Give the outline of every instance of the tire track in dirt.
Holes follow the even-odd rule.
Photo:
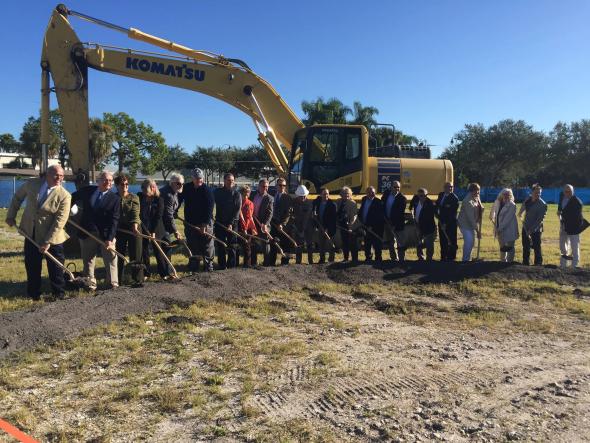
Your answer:
[[[322,380],[320,394],[311,383],[304,385],[296,385],[290,384],[269,393],[258,394],[253,397],[254,404],[268,417],[286,419],[304,416],[308,418],[315,417],[321,418],[323,414],[331,414],[339,410],[352,407],[361,403],[381,402],[394,399],[410,393],[423,392],[430,389],[445,390],[449,388],[476,386],[488,381],[491,376],[486,370],[477,374],[476,378],[471,372],[457,373],[452,372],[432,374],[424,376],[408,376],[396,377],[385,375],[366,374],[370,381],[363,380],[358,377],[334,377]],[[493,371],[495,377],[498,377],[497,371]]]

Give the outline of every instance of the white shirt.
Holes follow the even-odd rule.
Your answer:
[[[257,218],[259,215],[259,210],[262,202],[263,196],[261,195],[257,192],[253,199],[254,207],[254,214]]]
[[[56,185],[52,186],[54,187],[49,187],[47,181],[44,181],[40,188],[37,198],[37,202],[39,206],[43,204],[47,199],[50,195],[53,190],[58,186]]]

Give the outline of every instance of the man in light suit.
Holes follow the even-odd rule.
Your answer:
[[[11,227],[16,225],[16,216],[25,197],[27,202],[19,228],[39,245],[39,248],[26,238],[24,246],[25,262],[27,277],[27,295],[35,300],[40,300],[41,290],[42,257],[48,252],[64,264],[64,254],[63,243],[68,237],[64,229],[69,215],[71,200],[71,196],[61,185],[64,178],[64,171],[58,164],[48,168],[44,178],[37,178],[29,180],[16,191],[7,214],[6,223]],[[47,267],[53,295],[58,298],[63,298],[65,285],[63,271],[58,265],[46,257]]]
[[[106,273],[106,281],[108,286],[113,289],[119,287],[117,257],[112,250],[115,246],[115,239],[120,215],[121,201],[119,195],[111,191],[113,183],[113,174],[107,171],[102,171],[97,180],[97,185],[87,186],[73,193],[72,202],[83,206],[82,218],[79,224],[84,228],[102,241],[100,244],[94,239],[82,232],[77,233],[80,240],[82,258],[84,266],[83,275],[89,279],[89,289],[96,290],[96,281],[94,273],[96,256],[100,253],[104,262]]]

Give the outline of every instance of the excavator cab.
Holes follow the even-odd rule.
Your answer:
[[[368,152],[367,131],[364,126],[356,125],[315,125],[300,130],[296,132],[292,146],[289,168],[289,186],[292,193],[299,184],[304,184],[313,193],[319,193],[320,187],[326,187],[332,192],[337,192],[344,186],[350,186],[355,193],[360,191],[362,186],[362,172]]]

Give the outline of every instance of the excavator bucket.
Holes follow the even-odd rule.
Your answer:
[[[77,182],[81,184],[87,183],[89,179],[88,173],[91,166],[89,144],[89,131],[87,69],[85,63],[77,63],[76,58],[83,59],[83,49],[79,40],[66,17],[56,9],[53,12],[44,37],[41,64],[42,68],[50,72],[63,121],[63,128],[70,154],[70,163]]]

